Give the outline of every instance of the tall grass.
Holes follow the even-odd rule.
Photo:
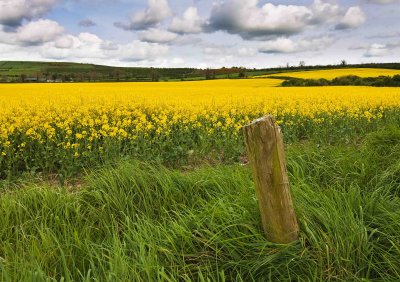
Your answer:
[[[275,245],[264,239],[250,171],[247,167],[238,165],[211,167],[182,172],[139,162],[125,161],[90,174],[81,189],[58,188],[32,184],[2,190],[0,201],[0,281],[225,281],[333,281],[400,280],[400,201],[398,194],[400,179],[399,168],[400,134],[397,128],[383,134],[370,135],[362,147],[325,146],[318,148],[313,144],[288,146],[288,168],[295,208],[301,228],[300,241],[287,245]]]

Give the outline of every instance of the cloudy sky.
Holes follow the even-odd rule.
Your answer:
[[[337,64],[343,59],[350,63],[373,62],[400,62],[400,0],[268,0],[61,0],[0,0],[0,60],[68,61],[122,66],[201,67],[243,66],[254,68],[287,65],[297,65],[303,60],[306,64]]]

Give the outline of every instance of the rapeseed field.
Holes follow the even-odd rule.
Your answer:
[[[204,156],[212,153],[230,160],[237,159],[243,151],[241,128],[253,119],[266,114],[272,114],[284,130],[286,141],[290,142],[317,136],[329,142],[368,132],[369,128],[374,128],[385,123],[396,123],[400,118],[400,92],[399,88],[340,87],[288,88],[277,87],[281,81],[276,79],[249,79],[245,80],[226,80],[183,82],[137,83],[82,83],[60,84],[0,84],[0,159],[1,177],[23,171],[78,171],[84,166],[123,156],[133,156],[148,159],[157,158],[164,162],[174,162],[196,156]]]
[[[351,76],[366,77],[391,76],[400,74],[400,70],[390,69],[363,68],[344,68],[342,69],[316,70],[307,71],[291,72],[285,72],[277,74],[280,76],[297,78],[304,79],[319,79],[321,78],[330,80],[339,77],[353,75]],[[268,75],[264,76],[259,77],[265,77],[276,76],[278,75]]]

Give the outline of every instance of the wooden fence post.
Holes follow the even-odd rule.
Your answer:
[[[275,122],[272,116],[264,116],[243,127],[249,161],[252,168],[256,189],[256,193],[260,209],[263,228],[267,239],[272,242],[285,244],[297,240],[299,230],[296,217],[294,210],[290,193],[286,167],[283,140],[280,128]]]

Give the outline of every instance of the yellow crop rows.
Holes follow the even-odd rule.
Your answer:
[[[163,146],[168,143],[171,148],[186,146],[184,150],[195,149],[201,143],[211,147],[218,144],[225,147],[228,138],[240,140],[240,128],[252,119],[265,114],[273,114],[286,131],[300,138],[309,131],[317,132],[332,127],[332,133],[340,128],[351,131],[381,119],[398,118],[400,110],[400,88],[344,87],[332,87],[290,88],[276,87],[281,80],[265,79],[249,79],[247,80],[226,80],[183,82],[137,83],[18,84],[0,84],[0,165],[4,170],[10,163],[21,162],[24,167],[34,159],[37,167],[45,167],[49,165],[44,161],[40,163],[39,158],[55,160],[67,159],[73,162],[82,159],[100,155],[112,147],[119,152],[131,153],[131,149],[140,150],[147,146],[153,150],[155,146],[162,150],[167,150]]]
[[[281,76],[286,77],[290,77],[304,79],[318,79],[322,78],[330,80],[339,77],[352,75],[362,77],[369,77],[388,76],[392,76],[400,74],[400,70],[385,69],[363,68],[357,68],[359,69],[351,68],[346,68],[342,69],[322,70],[303,71],[295,72],[297,71],[291,72],[285,72],[271,75],[257,76],[260,77]]]

